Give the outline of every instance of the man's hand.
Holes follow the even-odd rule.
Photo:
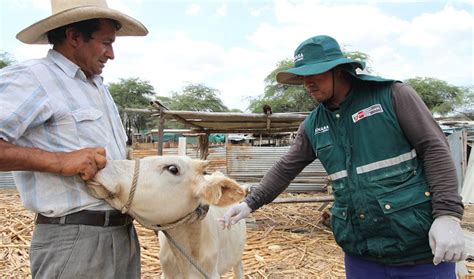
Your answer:
[[[224,228],[230,229],[231,225],[235,224],[242,219],[247,217],[251,213],[251,209],[246,202],[242,202],[241,203],[231,206],[223,216],[224,217],[217,219],[220,224],[222,229],[226,229]]]
[[[104,148],[85,148],[76,151],[63,153],[57,153],[60,165],[60,173],[65,176],[69,176],[78,175],[85,181],[86,181],[94,177],[97,171],[105,167],[107,161],[105,156],[106,152]]]
[[[460,221],[456,218],[451,216],[440,216],[436,218],[431,226],[429,233],[429,243],[434,256],[433,263],[436,265],[444,261],[447,262],[455,262],[463,260],[466,258],[464,235],[460,225]]]

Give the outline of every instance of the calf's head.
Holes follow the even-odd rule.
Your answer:
[[[214,173],[210,175],[205,174],[205,170],[208,165],[207,161],[192,159],[186,156],[152,156],[140,159],[140,164],[136,189],[129,211],[151,224],[166,224],[176,221],[194,210],[200,204],[209,204],[219,206],[226,206],[239,201],[244,197],[245,193],[239,184],[219,173]],[[132,160],[112,160],[107,162],[106,167],[98,172],[94,178],[87,183],[94,197],[105,199],[116,209],[121,210],[128,200],[132,184],[136,162]]]

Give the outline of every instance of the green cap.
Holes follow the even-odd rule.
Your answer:
[[[364,62],[354,60],[344,57],[339,45],[336,40],[329,36],[324,35],[320,35],[308,39],[301,43],[295,51],[294,54],[294,67],[284,71],[278,72],[276,78],[278,83],[293,85],[300,85],[304,83],[302,77],[312,75],[323,73],[339,65],[344,64],[352,65],[352,70],[358,68],[362,69],[366,66]]]

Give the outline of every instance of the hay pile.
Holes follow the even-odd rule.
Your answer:
[[[244,266],[246,278],[345,278],[341,250],[335,243],[331,232],[321,226],[312,224],[309,217],[320,205],[305,205],[301,206],[282,204],[267,206],[254,214],[248,221],[247,238],[246,246],[243,257]],[[138,227],[142,249],[142,273],[144,278],[157,278],[160,273],[159,261],[156,256],[159,252],[159,245],[152,231]],[[222,278],[232,278],[232,273],[230,272]]]
[[[343,255],[341,250],[335,243],[331,233],[324,225],[320,224],[321,203],[300,203],[298,204],[274,204],[268,205],[254,213],[248,220],[248,237],[243,258],[246,278],[345,278],[344,273]],[[28,252],[33,226],[33,215],[22,207],[17,191],[13,189],[0,189],[0,278],[30,278]],[[159,246],[155,233],[136,224],[141,244],[142,278],[160,278],[161,272],[158,256],[159,252]],[[468,263],[468,269],[474,270],[474,264]],[[222,278],[232,278],[232,274],[228,273]]]
[[[22,278],[31,277],[30,274],[28,258],[28,251],[33,227],[32,223],[34,215],[23,208],[16,190],[10,189],[0,189],[0,196],[0,277],[4,278],[8,277],[13,278]]]

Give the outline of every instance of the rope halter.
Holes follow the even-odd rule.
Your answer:
[[[128,212],[130,208],[130,206],[133,200],[135,193],[136,190],[139,173],[140,163],[140,159],[135,159],[135,164],[133,177],[132,184],[128,199],[124,206],[123,206],[121,210],[122,214],[124,214]]]

